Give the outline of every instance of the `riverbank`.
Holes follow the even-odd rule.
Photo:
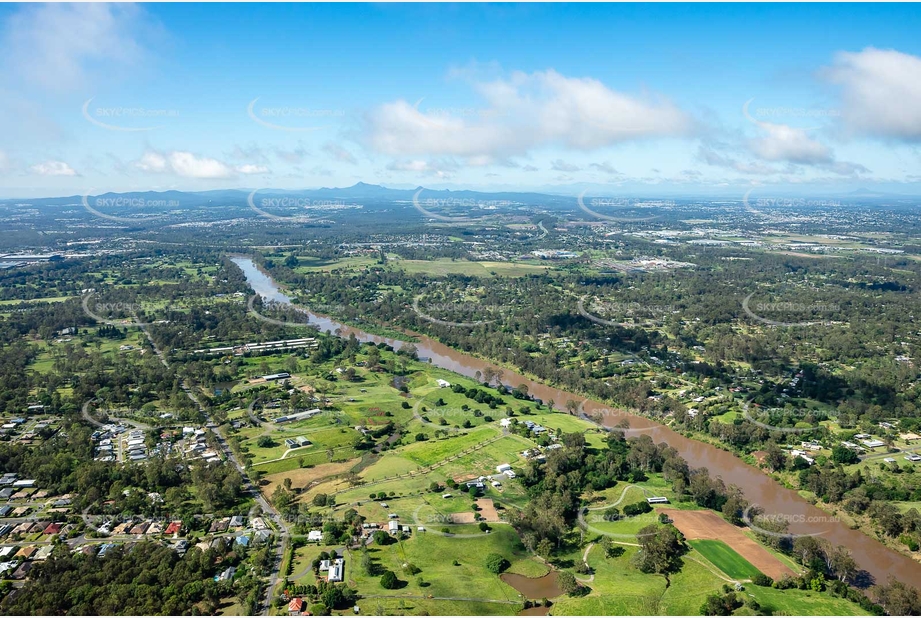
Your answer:
[[[847,547],[858,564],[874,582],[885,583],[891,577],[921,589],[921,564],[838,521],[831,521],[827,514],[794,491],[784,487],[755,467],[744,462],[732,453],[687,437],[655,421],[627,412],[611,414],[609,406],[583,396],[549,386],[507,369],[502,382],[516,386],[526,384],[530,395],[546,401],[564,402],[570,399],[582,400],[583,409],[590,416],[595,413],[601,414],[603,427],[612,427],[626,420],[630,428],[628,435],[648,434],[656,443],[664,442],[671,446],[694,468],[707,468],[712,475],[721,477],[725,483],[738,486],[750,504],[758,506],[769,516],[784,517],[791,521],[790,532],[800,534],[821,534],[833,544]],[[419,356],[428,358],[433,365],[470,377],[480,374],[493,364],[447,346],[421,334],[414,344]],[[360,341],[386,344],[398,349],[409,344],[400,340],[374,335],[324,316],[309,313],[311,320],[323,330],[345,337],[355,336]],[[245,273],[255,271],[273,283],[270,277],[256,268],[253,262],[234,259]]]

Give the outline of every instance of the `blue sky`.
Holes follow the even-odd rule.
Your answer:
[[[0,196],[9,197],[139,190],[345,186],[360,181],[396,186],[539,190],[574,193],[588,187],[597,192],[654,195],[730,195],[755,187],[782,193],[844,193],[859,188],[914,195],[921,193],[921,12],[911,5],[632,4],[628,5],[412,5],[154,4],[148,5],[0,5]]]

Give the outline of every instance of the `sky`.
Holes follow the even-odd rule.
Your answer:
[[[0,5],[0,197],[33,197],[131,191],[341,187],[363,182],[388,186],[537,191],[576,194],[589,188],[599,194],[718,196],[748,191],[839,195],[858,190],[921,196],[921,13],[914,5],[858,4],[515,4],[272,4],[152,4]]]

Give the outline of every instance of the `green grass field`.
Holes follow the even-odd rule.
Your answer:
[[[750,579],[760,573],[754,566],[723,542],[718,540],[693,540],[688,543],[709,561],[731,578],[736,579]]]

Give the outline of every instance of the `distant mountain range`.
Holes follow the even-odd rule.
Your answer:
[[[547,205],[575,204],[575,195],[586,189],[575,186],[567,187],[567,194],[552,192],[547,193],[531,192],[434,189],[419,186],[413,189],[388,188],[380,185],[359,182],[354,185],[342,188],[326,187],[315,189],[257,189],[254,199],[270,197],[295,196],[320,200],[375,201],[384,202],[409,201],[421,190],[419,200],[442,199],[466,199],[522,202],[528,204],[541,203]],[[192,206],[204,207],[209,206],[244,205],[254,189],[220,189],[201,191],[179,191],[175,190],[94,194],[90,198],[117,198],[133,200],[178,202],[185,207]],[[641,198],[674,197],[682,198],[671,193],[659,194],[647,186],[645,194],[632,190],[619,193],[609,186],[593,185],[588,188],[588,196],[612,196]],[[910,196],[861,188],[847,193],[827,193],[824,197],[849,199],[916,199]],[[74,195],[63,197],[1,199],[0,203],[26,203],[36,205],[62,206],[80,204],[85,196]],[[758,195],[773,196],[799,196],[798,194],[769,187],[764,187],[757,190]],[[723,200],[735,197],[731,194],[721,193],[711,198]],[[686,196],[690,200],[705,200],[709,198]]]
[[[397,189],[360,182],[349,187],[294,190],[282,189],[257,189],[253,199],[260,199],[273,196],[295,196],[319,200],[340,200],[411,201],[414,195],[421,190],[419,200],[446,199],[506,200],[528,203],[538,202],[573,203],[573,197],[522,192],[485,192],[466,190],[428,189],[420,186],[414,189]],[[35,205],[57,205],[61,206],[79,204],[87,197],[94,201],[100,198],[111,199],[178,202],[185,206],[193,206],[245,204],[253,189],[222,189],[216,190],[187,192],[174,190],[158,192],[154,191],[94,194],[87,196],[77,195],[62,197],[38,198],[20,198],[0,200],[4,203],[27,203]]]

